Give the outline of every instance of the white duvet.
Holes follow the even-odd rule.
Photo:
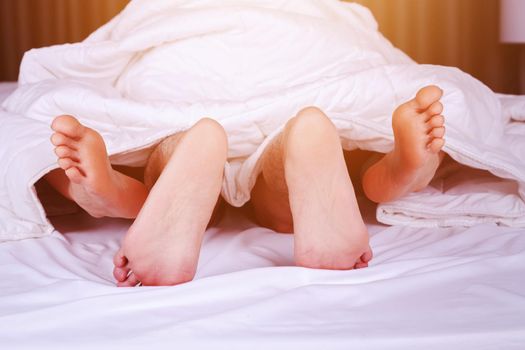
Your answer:
[[[393,145],[390,117],[395,107],[413,97],[419,88],[434,83],[443,89],[447,131],[445,151],[458,162],[473,168],[487,170],[496,176],[471,177],[467,172],[446,172],[425,190],[397,201],[378,206],[378,218],[383,222],[430,226],[467,225],[487,221],[513,226],[525,226],[525,97],[497,96],[476,79],[454,68],[416,64],[382,37],[370,12],[358,5],[329,0],[252,1],[244,0],[213,1],[133,0],[124,11],[81,43],[28,51],[22,63],[18,89],[2,104],[0,135],[2,146],[0,150],[0,241],[45,236],[53,231],[34,190],[33,184],[57,164],[49,139],[51,119],[60,114],[72,114],[103,135],[114,164],[143,165],[150,147],[163,137],[188,128],[203,116],[219,120],[228,133],[230,150],[222,193],[229,203],[238,207],[247,201],[258,172],[258,160],[267,143],[299,109],[311,105],[319,106],[335,122],[346,149],[359,148],[384,152],[391,150]]]

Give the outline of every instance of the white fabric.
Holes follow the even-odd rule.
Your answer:
[[[432,181],[423,191],[411,193],[393,202],[380,204],[377,210],[377,219],[381,222],[393,225],[401,225],[406,224],[408,216],[414,219],[410,222],[410,226],[421,227],[471,226],[483,222],[488,223],[492,222],[510,226],[525,225],[523,218],[523,206],[518,193],[518,185],[516,181],[497,178],[488,172],[463,166],[458,163],[445,162]]]
[[[275,233],[256,226],[232,213],[205,235],[196,280],[187,284],[171,287],[115,288],[112,275],[112,257],[129,225],[127,220],[94,219],[83,216],[62,217],[54,224],[63,233],[39,239],[8,242],[0,245],[0,336],[2,348],[22,350],[101,349],[284,349],[346,349],[380,350],[437,349],[442,350],[489,349],[523,350],[525,340],[525,230],[485,224],[469,228],[420,229],[396,226],[388,227],[372,223],[374,209],[362,206],[371,234],[371,243],[375,256],[369,268],[353,271],[327,271],[292,267],[293,236]]]
[[[0,82],[0,104],[16,89],[17,85],[17,83],[15,82]]]
[[[220,121],[228,133],[230,149],[222,192],[227,201],[238,207],[247,201],[258,171],[258,159],[273,135],[302,108],[313,104],[324,110],[337,126],[345,147],[388,152],[394,146],[390,117],[395,107],[413,97],[419,88],[434,83],[443,88],[447,131],[446,152],[454,159],[469,166],[488,170],[499,177],[517,181],[519,185],[511,196],[491,190],[493,208],[513,208],[512,215],[493,215],[491,220],[506,225],[523,226],[525,221],[525,140],[522,119],[525,114],[522,97],[506,97],[503,109],[497,96],[478,81],[454,68],[415,64],[380,35],[369,11],[358,5],[329,0],[250,1],[246,0],[210,1],[133,0],[124,11],[82,43],[32,50],[25,55],[21,68],[19,87],[3,104],[0,133],[0,160],[4,166],[0,170],[0,241],[44,236],[52,232],[32,187],[36,180],[57,166],[50,142],[50,124],[54,116],[66,113],[74,116],[103,135],[113,162],[138,165],[144,162],[147,152],[135,152],[157,142],[162,137],[189,127],[202,117],[209,116]],[[468,191],[456,193],[445,214],[433,208],[442,203],[440,196],[411,195],[411,203],[416,203],[417,213],[401,201],[391,204],[380,216],[383,220],[424,225],[450,225],[457,222],[456,213],[461,209],[469,224],[488,220],[477,208],[479,201]]]

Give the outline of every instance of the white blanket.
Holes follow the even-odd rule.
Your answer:
[[[49,139],[51,119],[60,114],[72,114],[103,135],[114,164],[144,165],[149,146],[166,136],[187,128],[206,115],[218,120],[228,132],[230,148],[222,194],[229,203],[238,207],[247,201],[258,172],[258,160],[268,142],[299,109],[311,105],[319,106],[335,122],[346,149],[359,148],[384,152],[392,149],[391,113],[397,105],[413,97],[419,88],[434,83],[443,89],[447,131],[446,152],[455,160],[471,167],[487,170],[506,181],[503,187],[497,180],[492,187],[474,186],[466,191],[449,191],[447,186],[412,195],[407,199],[379,206],[379,217],[383,222],[428,225],[470,224],[488,220],[507,225],[525,226],[525,127],[525,101],[523,97],[497,96],[480,82],[454,68],[416,64],[382,37],[370,12],[361,6],[330,0],[251,1],[245,0],[211,1],[133,0],[124,11],[81,43],[28,51],[22,63],[18,89],[3,104],[0,133],[2,166],[0,173],[0,241],[48,235],[52,231],[32,185],[57,164]]]

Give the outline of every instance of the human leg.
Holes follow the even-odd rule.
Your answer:
[[[164,140],[156,149],[151,156],[145,171],[145,182],[152,189],[142,209],[126,235],[121,248],[114,258],[115,267],[114,274],[119,286],[133,286],[140,282],[144,285],[172,285],[190,281],[195,275],[203,234],[209,222],[218,199],[222,183],[224,166],[227,154],[227,140],[223,128],[213,120],[203,119],[186,132]]]
[[[288,122],[283,132],[268,149],[263,158],[262,172],[254,189],[252,200],[258,220],[272,228],[293,228],[295,236],[294,254],[297,265],[311,268],[344,269],[367,266],[372,255],[368,242],[368,234],[360,214],[352,184],[348,174],[338,134],[330,120],[318,108],[310,107],[303,110],[295,117]]]
[[[53,134],[51,140],[54,146],[60,168],[52,171],[44,177],[56,190],[67,198],[72,200],[94,217],[108,216],[112,217],[135,218],[143,204],[148,194],[147,188],[140,182],[113,169],[109,161],[104,141],[98,132],[82,125],[78,120],[71,116],[58,116],[52,123]]]
[[[376,202],[385,202],[394,200],[408,193],[421,190],[431,181],[444,157],[444,153],[441,150],[444,145],[444,138],[445,133],[444,118],[441,114],[443,110],[443,106],[439,101],[442,95],[442,90],[435,86],[427,86],[419,91],[415,98],[398,107],[391,118],[395,141],[394,149],[385,155],[375,156],[363,172],[362,182],[364,191],[368,198]]]

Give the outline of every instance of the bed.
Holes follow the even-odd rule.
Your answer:
[[[261,349],[347,349],[351,348],[370,349],[524,349],[525,343],[525,230],[483,223],[469,228],[416,228],[404,226],[385,226],[375,221],[375,206],[361,198],[360,205],[368,227],[375,256],[369,268],[352,271],[324,271],[293,267],[293,237],[259,227],[237,210],[229,209],[221,222],[206,233],[196,278],[193,282],[173,287],[116,288],[112,275],[112,258],[131,221],[116,219],[94,219],[82,212],[52,218],[56,231],[49,237],[0,243],[0,339],[3,349],[144,349],[203,348],[226,349],[246,348]],[[16,84],[3,82],[0,86],[0,101],[13,89]]]

